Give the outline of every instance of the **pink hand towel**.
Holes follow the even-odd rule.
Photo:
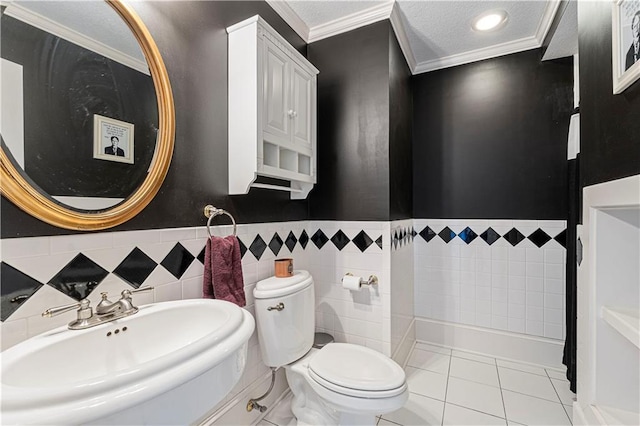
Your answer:
[[[203,298],[226,300],[242,307],[246,305],[240,250],[238,241],[235,236],[219,237],[214,236],[207,240],[205,251],[204,273],[203,282]]]

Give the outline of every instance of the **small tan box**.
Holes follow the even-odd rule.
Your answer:
[[[291,277],[293,274],[293,258],[286,258],[284,259],[275,259],[275,277]]]

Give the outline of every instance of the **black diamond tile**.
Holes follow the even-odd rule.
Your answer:
[[[532,241],[536,246],[540,248],[541,247],[548,242],[551,238],[548,234],[539,228],[538,229],[528,236],[528,239]]]
[[[240,238],[237,238],[239,245],[240,250],[241,258],[243,258],[245,254],[248,250],[247,248]]]
[[[326,235],[319,229],[318,229],[311,238],[311,241],[315,244],[318,249],[320,249],[329,241]]]
[[[515,246],[525,239],[525,236],[519,231],[515,228],[512,228],[511,230],[504,235],[502,236],[513,246]]]
[[[480,238],[482,238],[488,245],[492,245],[494,243],[501,237],[497,232],[490,227],[488,229],[481,234],[480,233]]]
[[[564,247],[566,248],[566,238],[567,240],[566,233],[566,229],[564,230],[554,237],[554,241],[555,240]]]
[[[298,240],[297,239],[292,231],[290,231],[285,241],[285,244],[291,253],[293,251]]]
[[[381,250],[383,245],[382,235],[377,239],[376,240],[375,242],[379,247]]]
[[[341,251],[350,241],[346,234],[345,235],[343,231],[339,230],[332,236],[331,240],[334,245]]]
[[[445,228],[438,233],[438,234],[442,240],[446,243],[450,242],[452,239],[456,237],[456,236],[455,232],[450,229],[449,227],[445,227]]]
[[[50,285],[67,295],[79,301],[87,297],[91,292],[108,274],[108,272],[84,255],[80,253],[52,278],[48,283]]]
[[[276,257],[284,244],[281,238],[278,234],[277,231],[273,236],[269,244],[269,247]]]
[[[196,258],[197,258],[198,262],[199,261],[203,264],[204,264],[205,254],[206,246],[202,248],[202,249]]]
[[[352,241],[355,246],[363,252],[373,243],[373,240],[363,231],[365,230],[361,230],[353,239]],[[382,236],[379,238],[380,242],[380,247],[381,249],[382,240]]]
[[[140,287],[143,283],[153,271],[158,264],[138,248],[136,246],[113,272],[115,274],[136,288]]]
[[[249,251],[254,255],[257,260],[259,260],[266,249],[267,245],[264,241],[260,235],[257,235],[249,247]]]
[[[43,284],[11,266],[3,262],[0,262],[0,275],[2,284],[0,287],[0,317],[1,321],[5,321],[30,297],[43,286]]]
[[[467,227],[458,235],[466,244],[470,244],[472,241],[476,239],[478,235],[477,235],[471,228]]]
[[[177,278],[181,278],[184,273],[194,260],[194,256],[179,243],[177,243],[162,261],[161,265]]]
[[[306,249],[309,239],[308,235],[306,232],[306,230],[303,230],[298,240],[303,249]]]
[[[427,226],[418,234],[427,242],[431,241],[437,234],[429,227]]]
[[[411,229],[411,237],[414,238],[416,238],[414,237],[418,234],[417,233],[413,227]]]

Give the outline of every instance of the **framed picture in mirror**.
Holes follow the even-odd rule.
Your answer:
[[[94,114],[94,142],[93,157],[97,159],[134,164],[134,124]]]
[[[613,93],[617,94],[621,93],[640,78],[640,0],[617,0],[613,2],[612,19],[612,45],[613,79]]]

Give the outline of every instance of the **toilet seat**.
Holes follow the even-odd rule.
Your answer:
[[[366,347],[351,344],[339,343],[330,343],[317,352],[309,362],[308,370],[310,378],[320,385],[332,391],[345,395],[363,398],[389,398],[403,393],[406,389],[405,373],[394,361],[378,352]]]

